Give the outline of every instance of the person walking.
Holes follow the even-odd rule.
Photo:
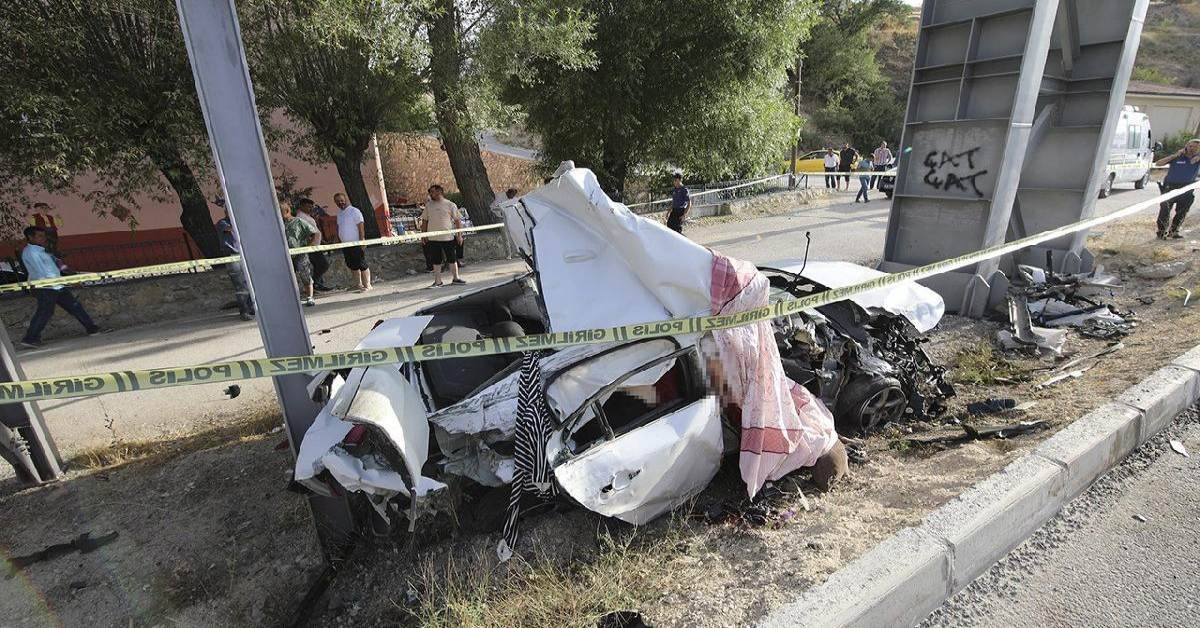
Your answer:
[[[1200,174],[1200,138],[1189,140],[1181,150],[1156,162],[1156,166],[1170,166],[1163,182],[1159,186],[1162,193],[1166,193],[1194,183]],[[1194,201],[1195,196],[1194,191],[1190,191],[1160,204],[1160,210],[1157,220],[1157,239],[1182,239],[1180,229],[1184,220]],[[1172,220],[1172,207],[1175,215]]]
[[[31,289],[36,301],[36,308],[20,346],[27,348],[38,348],[42,346],[41,335],[52,317],[56,306],[61,307],[77,319],[89,336],[109,331],[98,326],[69,289],[61,285],[56,285]],[[21,259],[28,272],[28,279],[32,281],[62,277],[56,258],[47,251],[48,237],[46,227],[30,226],[23,231],[27,244],[21,252]]]
[[[233,285],[240,318],[244,321],[250,321],[255,316],[255,309],[253,300],[246,277],[243,262],[239,259],[227,265],[226,270]],[[215,224],[223,254],[241,256],[240,241],[230,219],[228,210],[223,199],[218,199],[216,203],[225,209],[225,216]]]
[[[858,177],[860,188],[855,199],[856,204],[861,198],[861,202],[866,203],[870,201],[868,193],[871,186],[871,175],[867,173],[873,172],[873,164],[869,158],[860,160],[858,167],[859,174]]]
[[[315,290],[327,293],[333,289],[324,284],[323,277],[331,266],[324,250],[307,253],[312,267],[313,282]],[[317,245],[321,244],[323,237],[320,227],[317,221],[317,210],[314,200],[307,198],[302,198],[297,204],[296,218],[305,221],[317,232]]]
[[[882,172],[887,170],[893,159],[893,155],[888,146],[887,142],[883,141],[880,145],[874,152],[872,156],[872,161],[875,172]],[[871,179],[871,187],[875,187],[880,177],[874,175]]]
[[[673,186],[671,197],[671,205],[667,215],[666,226],[676,232],[682,234],[684,221],[691,208],[690,190],[683,185],[682,173],[677,172],[672,176]]]
[[[838,176],[830,174],[837,171],[839,164],[839,158],[832,148],[827,148],[824,158],[824,169],[826,173],[825,180],[826,188],[830,188],[836,190],[838,187]]]
[[[338,236],[342,243],[359,242],[365,240],[365,226],[363,214],[359,209],[349,203],[348,198],[345,194],[340,192],[334,195],[334,201],[340,210],[337,216]],[[349,289],[358,292],[365,292],[372,289],[370,272],[365,253],[364,247],[360,246],[342,248],[346,265],[350,270],[356,284]]]
[[[855,165],[859,157],[858,151],[852,147],[850,143],[846,142],[839,155],[840,166],[842,171],[846,173],[844,176],[846,191],[849,190],[851,183],[851,174],[855,169]]]
[[[428,188],[429,197],[418,220],[417,227],[418,231],[427,232],[447,231],[463,227],[457,205],[444,197],[444,189],[437,183]],[[443,286],[441,274],[443,265],[447,265],[452,274],[452,284],[463,284],[467,283],[459,276],[459,267],[457,261],[457,245],[463,234],[442,234],[429,236],[422,241],[428,248],[429,260],[432,264],[433,283],[428,288],[437,288]]]
[[[284,224],[285,235],[289,249],[316,245],[320,238],[318,230],[306,221],[296,217],[285,198],[279,198],[278,203]],[[301,301],[304,306],[315,307],[312,264],[307,254],[290,255],[300,293]]]

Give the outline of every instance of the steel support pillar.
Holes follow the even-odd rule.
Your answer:
[[[31,485],[52,481],[61,477],[63,471],[61,458],[36,403],[0,404],[0,456],[12,465],[20,482]],[[6,330],[0,325],[0,381],[8,382],[26,379]]]
[[[175,0],[211,147],[232,222],[243,243],[243,260],[256,303],[258,323],[268,356],[299,356],[311,354],[310,338],[299,300],[259,117],[233,0]],[[299,374],[273,378],[294,454],[319,409],[306,392],[307,376]],[[355,525],[346,498],[312,496],[309,501],[326,555],[338,554],[348,543]]]

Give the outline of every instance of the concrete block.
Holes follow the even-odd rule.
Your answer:
[[[1200,346],[1198,346],[1172,361],[1172,365],[1178,366],[1190,369],[1194,371],[1200,372]]]
[[[1200,372],[1178,366],[1167,366],[1155,372],[1120,395],[1116,400],[1143,411],[1139,442],[1143,442],[1158,432],[1171,422],[1176,415],[1194,403],[1200,394]]]
[[[1023,541],[1062,507],[1066,501],[1067,472],[1064,468],[1039,456],[1025,456],[989,477],[927,517],[921,528],[950,545],[951,569],[951,593],[959,591]]]
[[[946,545],[930,536],[912,528],[907,528],[888,538],[866,554],[836,572],[823,585],[806,590],[797,601],[777,609],[763,620],[760,625],[779,628],[804,627],[852,626],[858,628],[908,626],[916,624],[939,606],[949,594],[949,565]]]
[[[1067,470],[1066,500],[1071,500],[1079,495],[1098,478],[1114,466],[1137,447],[1140,442],[1141,412],[1125,404],[1110,403],[1086,415],[1045,441],[1034,450],[1036,454],[1064,466]]]

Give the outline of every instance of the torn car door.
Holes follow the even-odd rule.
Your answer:
[[[702,368],[693,344],[673,351],[663,339],[626,347],[596,360],[627,361],[635,352],[644,355],[648,350],[660,354],[591,393],[552,435],[546,451],[558,483],[566,493],[589,510],[634,524],[643,524],[682,504],[705,488],[717,472],[724,451],[718,401],[705,388]],[[571,385],[561,386],[551,380],[546,391],[551,403],[578,396],[582,385],[596,378],[566,376]]]

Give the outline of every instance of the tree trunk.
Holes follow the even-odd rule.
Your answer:
[[[455,0],[436,0],[437,13],[431,16],[429,31],[431,50],[430,76],[438,128],[454,177],[472,221],[476,226],[495,222],[489,208],[495,197],[475,136],[476,129],[470,112],[464,84],[463,69],[464,64],[459,31],[459,17]]]
[[[364,233],[366,238],[371,239],[380,237],[380,230],[374,207],[368,194],[362,174],[361,168],[366,148],[356,145],[349,147],[340,147],[336,152],[333,161],[351,204],[357,207],[362,211],[364,218]]]
[[[622,202],[628,177],[628,161],[624,158],[616,158],[604,157],[600,171],[596,173],[598,182],[603,190],[613,199]]]
[[[181,208],[180,221],[183,229],[197,245],[205,257],[219,257],[223,255],[218,237],[207,201],[191,169],[185,161],[177,155],[162,155],[151,158],[169,183],[179,198]]]

